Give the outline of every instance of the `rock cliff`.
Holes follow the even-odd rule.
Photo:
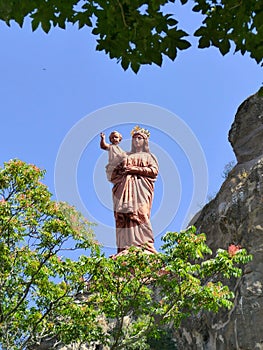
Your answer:
[[[237,159],[237,164],[229,173],[219,192],[215,198],[203,208],[198,217],[192,222],[200,232],[205,232],[207,236],[207,244],[215,251],[219,246],[226,249],[231,243],[238,244],[247,249],[249,253],[253,255],[253,261],[245,266],[243,277],[236,281],[229,282],[235,291],[236,296],[233,309],[226,311],[222,311],[216,315],[204,312],[184,322],[176,335],[179,349],[188,350],[258,350],[263,349],[263,98],[256,94],[244,101],[238,109],[229,133],[229,139]]]

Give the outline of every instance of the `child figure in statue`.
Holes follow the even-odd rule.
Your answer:
[[[107,179],[114,184],[119,181],[119,173],[128,165],[129,165],[127,161],[128,159],[126,152],[122,150],[119,144],[122,139],[122,135],[117,131],[112,131],[109,137],[111,144],[108,144],[105,140],[105,134],[102,132],[100,135],[101,139],[100,144],[101,149],[109,151],[108,163],[106,167],[106,171]],[[122,194],[120,198],[114,198],[114,202],[117,202],[116,207],[117,205],[119,211],[123,212],[132,211],[131,200],[129,194],[129,188],[127,188]]]
[[[106,150],[109,152],[108,160],[108,164],[106,167],[106,171],[108,179],[110,182],[114,170],[121,165],[126,157],[126,153],[123,151],[119,145],[122,139],[122,135],[117,131],[112,131],[109,137],[111,144],[108,144],[105,139],[105,134],[102,132],[100,135],[101,139],[100,144],[101,149]]]

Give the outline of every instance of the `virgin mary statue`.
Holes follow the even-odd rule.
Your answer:
[[[149,253],[156,253],[154,246],[154,238],[152,228],[150,221],[150,216],[154,192],[154,183],[156,180],[158,172],[158,163],[156,157],[150,152],[148,143],[150,132],[137,126],[131,131],[132,139],[131,151],[126,153],[117,167],[109,174],[107,172],[107,177],[114,185],[112,189],[114,214],[116,227],[116,233],[117,253],[124,251],[131,246],[142,247]]]

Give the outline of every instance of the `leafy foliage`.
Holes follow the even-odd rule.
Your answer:
[[[261,1],[255,0],[241,1],[231,0],[211,1],[198,0],[196,5],[192,10],[200,12],[206,16],[203,22],[204,25],[199,28],[195,33],[196,36],[200,37],[199,46],[201,48],[212,46],[217,47],[223,55],[229,52],[232,42],[236,52],[240,51],[244,55],[247,51],[254,60],[258,63],[262,63],[263,57],[263,5]]]
[[[228,251],[219,248],[213,258],[207,259],[212,252],[205,243],[205,234],[196,234],[195,227],[190,227],[182,232],[169,232],[164,237],[163,253],[149,255],[141,249],[135,248],[130,248],[129,252],[111,259],[101,256],[92,261],[93,268],[88,270],[91,277],[87,285],[83,302],[90,305],[95,302],[104,317],[100,318],[100,322],[105,322],[103,339],[99,342],[106,344],[112,349],[149,349],[149,340],[157,339],[162,335],[162,331],[172,324],[174,327],[178,327],[183,319],[202,310],[217,312],[220,308],[231,308],[234,294],[221,280],[241,276],[242,271],[239,265],[246,263],[251,260],[251,256],[238,246],[231,246]],[[92,263],[89,258],[84,258],[88,261]]]
[[[98,37],[96,50],[103,51],[111,58],[117,59],[125,70],[130,68],[137,73],[141,65],[155,63],[161,67],[164,55],[173,60],[177,57],[178,50],[185,50],[191,46],[190,42],[185,38],[189,35],[179,27],[178,22],[175,18],[176,12],[175,3],[173,13],[167,13],[166,5],[177,2],[173,0],[98,0],[94,1],[82,0],[69,0],[65,1],[59,0],[0,0],[0,19],[9,25],[11,20],[16,21],[22,28],[25,17],[29,16],[31,20],[32,30],[36,30],[40,26],[47,34],[53,26],[65,29],[67,23],[77,24],[79,28],[87,26],[92,28],[92,33]],[[195,0],[192,11],[201,13],[204,17],[203,24],[196,31],[194,35],[199,37],[199,48],[214,46],[224,55],[230,51],[231,45],[243,54],[247,52],[260,64],[263,59],[263,6],[260,0]],[[190,0],[180,0],[182,6]]]
[[[51,195],[44,184],[39,181],[45,173],[33,165],[29,165],[19,160],[13,160],[5,164],[4,168],[0,169],[0,322],[1,326],[0,335],[0,344],[6,349],[23,349],[25,344],[29,344],[57,329],[53,320],[73,306],[73,296],[83,288],[83,282],[81,264],[68,259],[64,259],[59,255],[66,250],[89,249],[93,251],[97,249],[97,245],[94,240],[90,225],[75,209],[64,203],[57,203],[51,200]]]
[[[100,344],[107,345],[110,349],[143,350],[149,349],[150,344],[158,344],[158,340],[166,330],[167,348],[171,345],[168,326],[178,327],[183,319],[202,310],[217,312],[220,308],[231,308],[234,295],[227,285],[222,284],[222,278],[240,277],[242,272],[241,266],[252,259],[240,246],[231,245],[228,250],[219,249],[212,258],[208,258],[212,253],[205,243],[205,234],[196,234],[196,229],[192,227],[180,232],[168,232],[163,239],[162,253],[148,255],[143,249],[132,247],[123,254],[108,258],[103,255],[92,235],[90,224],[73,208],[66,204],[52,201],[46,186],[39,182],[44,173],[34,165],[30,165],[18,160],[7,162],[0,172],[0,325],[0,345],[3,349],[22,350],[49,340],[53,345],[75,343]],[[82,255],[76,260],[61,256],[64,251],[81,249],[88,249],[88,254]]]

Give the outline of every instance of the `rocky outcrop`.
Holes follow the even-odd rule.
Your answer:
[[[251,161],[255,161],[258,157],[262,157],[263,149],[263,144],[262,146],[263,138],[263,108],[262,106],[263,102],[262,97],[257,94],[252,96],[243,102],[238,109],[234,122],[231,127],[229,134],[229,140],[232,146],[237,159],[238,164],[239,164]]]
[[[249,253],[253,255],[253,260],[245,266],[243,276],[237,281],[230,281],[231,286],[235,291],[236,297],[234,301],[234,307],[228,311],[222,311],[215,315],[211,313],[204,312],[184,322],[176,334],[179,349],[188,350],[258,350],[263,349],[263,97],[255,94],[242,103],[237,112],[229,134],[229,139],[237,159],[237,165],[231,170],[216,197],[203,208],[195,222],[192,222],[200,232],[205,232],[207,236],[207,244],[214,250],[221,247],[226,249],[231,243],[238,244],[247,249]]]

